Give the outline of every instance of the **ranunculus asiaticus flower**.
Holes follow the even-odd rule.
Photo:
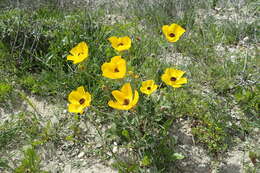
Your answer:
[[[179,39],[183,34],[186,30],[179,25],[174,23],[170,25],[164,25],[162,28],[162,30],[166,38],[169,42],[175,42],[179,40]]]
[[[126,71],[126,61],[119,56],[113,56],[115,57],[111,58],[111,61],[107,63],[107,62],[105,63],[101,66],[102,74],[105,77],[112,79],[117,79],[124,78]]]
[[[89,106],[90,106],[91,98],[91,96],[89,92],[85,92],[84,88],[85,87],[81,86],[77,88],[78,89],[73,91],[69,94],[68,99],[68,100],[70,103],[68,106],[69,113],[70,112],[78,113],[82,114],[83,113],[85,108]]]
[[[108,103],[109,106],[115,109],[124,110],[128,110],[135,106],[137,103],[139,99],[139,95],[137,91],[135,89],[134,93],[134,97],[133,94],[132,89],[130,83],[125,83],[121,89],[122,90],[116,90],[112,91],[112,95],[114,96],[115,100],[116,101],[110,100]]]
[[[84,42],[80,42],[80,43],[70,50],[70,55],[67,56],[67,60],[69,60],[73,61],[73,64],[76,64],[81,62],[87,58],[88,56],[88,45]]]
[[[172,68],[167,68],[164,73],[161,77],[162,81],[166,83],[166,84],[171,86],[175,88],[178,88],[182,86],[180,85],[187,83],[187,78],[182,77],[185,72],[183,71]]]
[[[153,80],[148,80],[143,82],[142,81],[142,85],[140,89],[141,92],[148,95],[152,94],[158,87],[158,84],[157,86]]]
[[[109,40],[111,44],[114,49],[120,52],[121,51],[128,50],[131,46],[131,40],[128,36],[122,37],[117,37],[113,36],[107,39]]]

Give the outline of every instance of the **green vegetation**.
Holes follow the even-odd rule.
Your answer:
[[[0,171],[27,172],[37,173],[42,172],[39,148],[48,146],[52,142],[56,148],[69,141],[81,146],[89,146],[88,154],[97,156],[104,160],[115,159],[113,166],[121,172],[145,172],[149,170],[156,172],[178,171],[175,164],[185,158],[185,153],[180,153],[176,150],[180,142],[172,132],[172,128],[180,119],[184,119],[190,128],[196,144],[203,147],[211,157],[218,158],[237,144],[237,139],[243,141],[252,135],[253,129],[260,127],[259,112],[260,93],[259,80],[259,60],[257,56],[259,52],[259,33],[256,20],[248,21],[257,18],[257,8],[254,1],[245,1],[243,8],[248,18],[235,20],[219,19],[215,16],[209,14],[218,6],[222,7],[220,0],[199,1],[191,0],[186,1],[178,0],[174,1],[164,0],[157,3],[150,3],[139,0],[129,1],[128,7],[112,8],[114,4],[106,4],[93,10],[87,8],[58,8],[50,4],[40,6],[34,9],[14,8],[1,8],[0,18],[0,107],[7,110],[20,108],[16,103],[20,101],[27,102],[35,110],[27,97],[31,95],[42,97],[51,103],[55,100],[62,104],[66,107],[67,97],[70,92],[83,85],[92,96],[92,107],[88,109],[85,115],[66,114],[66,117],[57,115],[59,121],[55,124],[35,111],[22,111],[17,115],[10,115],[10,120],[0,122]],[[122,55],[128,62],[128,71],[132,71],[140,77],[133,79],[128,75],[127,80],[134,80],[133,88],[138,89],[142,80],[153,79],[161,87],[149,97],[140,94],[140,99],[136,107],[129,111],[121,111],[113,110],[107,106],[107,102],[112,98],[111,91],[120,88],[125,81],[107,79],[101,76],[101,65],[117,54],[107,39],[111,36],[129,36],[132,40],[132,47]],[[189,82],[181,88],[174,89],[162,83],[160,78],[165,68],[173,67],[185,71]],[[70,50],[81,41],[85,41],[89,47],[89,58],[80,65],[75,65],[65,59]],[[185,28],[186,32],[177,43],[168,43],[164,37],[161,30],[162,25],[177,23]],[[101,147],[95,148],[89,144],[92,138],[88,136],[80,124],[93,127],[102,141]],[[11,155],[6,151],[19,150],[25,145],[33,146],[24,151],[24,157],[14,166],[9,163]],[[228,12],[228,8],[233,7],[237,13],[242,12],[235,4],[227,4],[215,14]],[[249,157],[253,161],[259,161],[259,156],[253,150]],[[115,143],[118,148],[124,150],[124,159],[122,153],[112,152]],[[259,166],[258,162],[255,167],[247,167],[248,171],[257,172]],[[111,16],[116,15],[119,19],[108,18],[108,11]]]

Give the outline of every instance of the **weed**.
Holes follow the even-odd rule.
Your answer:
[[[21,161],[21,165],[17,167],[14,171],[16,173],[22,173],[26,172],[31,173],[48,173],[45,171],[41,170],[40,166],[40,162],[41,162],[40,158],[37,154],[37,153],[34,148],[29,148],[24,151],[24,157]]]

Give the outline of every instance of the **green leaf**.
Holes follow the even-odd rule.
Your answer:
[[[178,153],[174,153],[173,156],[176,160],[181,160],[185,158],[182,154]]]
[[[148,156],[143,156],[145,157],[141,160],[140,165],[143,166],[147,166],[151,164],[151,162]]]
[[[129,133],[127,130],[123,130],[122,133],[122,135],[129,139],[130,138]]]

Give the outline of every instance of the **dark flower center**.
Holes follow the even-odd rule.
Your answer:
[[[123,105],[129,105],[130,101],[129,99],[124,99]]]
[[[151,90],[151,87],[147,87],[147,90]]]
[[[171,37],[175,37],[175,34],[174,33],[170,33],[169,36]]]
[[[171,81],[175,81],[178,80],[174,77],[171,77],[170,79]]]
[[[79,56],[84,53],[81,52],[77,54],[79,55],[77,56]]]
[[[86,99],[82,98],[79,100],[79,102],[81,105],[84,104],[85,100]]]
[[[115,67],[114,72],[119,72],[119,70],[120,69],[116,68]]]
[[[124,44],[123,43],[119,43],[118,46],[123,46]]]

